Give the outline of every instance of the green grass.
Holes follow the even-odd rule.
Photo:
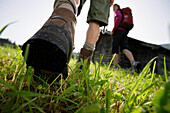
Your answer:
[[[156,64],[157,63],[153,60],[157,58],[151,59],[142,71],[142,72],[132,75],[130,70],[124,69],[112,70],[112,67],[106,65],[102,67],[101,63],[91,63],[89,70],[84,69],[80,70],[76,67],[79,67],[80,63],[76,63],[76,59],[71,59],[69,65],[69,75],[64,81],[62,78],[62,74],[56,76],[54,80],[49,83],[48,76],[38,76],[34,75],[34,71],[32,67],[29,67],[26,69],[25,59],[21,55],[22,51],[18,48],[19,49],[13,49],[9,47],[0,47],[0,111],[3,113],[10,112],[14,113],[23,112],[65,112],[72,113],[70,112],[83,113],[126,113],[154,113],[162,111],[165,113],[170,111],[169,107],[170,103],[170,82],[168,81],[168,77],[166,67],[164,70],[166,75],[158,75],[154,72]],[[154,64],[153,70],[150,71],[151,64]]]

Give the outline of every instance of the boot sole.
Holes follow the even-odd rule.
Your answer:
[[[35,68],[48,70],[54,72],[58,72],[58,73],[62,72],[62,71],[66,65],[66,55],[55,45],[51,43],[44,40],[38,39],[35,40],[30,43],[29,42],[30,46],[28,55],[27,64],[29,66],[31,66]]]
[[[67,74],[67,67],[66,63],[68,63],[72,50],[72,39],[67,31],[62,27],[55,25],[44,25],[38,32],[25,43],[24,44],[22,48],[23,50],[23,55],[24,55],[27,43],[28,44],[30,44],[29,52],[27,61],[27,65],[35,68],[41,70],[41,69],[50,71],[58,73],[63,73]]]

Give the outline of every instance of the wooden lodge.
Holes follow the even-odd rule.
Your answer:
[[[134,39],[129,37],[128,39],[129,49],[132,53],[136,61],[142,62],[140,63],[142,64],[141,71],[145,65],[153,58],[157,56],[158,57],[156,60],[156,67],[155,72],[161,74],[165,73],[164,72],[164,56],[166,59],[166,64],[169,75],[170,73],[170,44],[158,45],[148,43]],[[100,36],[96,44],[96,47],[92,57],[92,62],[99,62],[100,60],[100,55],[103,55],[102,64],[109,64],[113,56],[112,53],[112,43],[111,32],[108,31],[103,34],[101,31]],[[125,55],[120,52],[119,57],[119,65],[123,68],[130,68],[130,63],[128,59],[127,59]],[[112,64],[113,66],[113,63]]]

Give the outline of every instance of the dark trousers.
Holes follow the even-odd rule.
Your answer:
[[[119,54],[119,50],[122,51],[124,49],[128,49],[128,37],[127,36],[128,32],[121,30],[115,30],[114,34],[112,36],[112,53],[114,54],[115,53]]]

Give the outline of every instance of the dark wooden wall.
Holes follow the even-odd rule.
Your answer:
[[[105,33],[105,34],[100,33],[100,36],[96,44],[95,51],[93,53],[92,61],[95,62],[95,61],[100,62],[100,58],[101,54],[103,56],[102,63],[103,65],[103,63],[107,64],[110,63],[111,60],[113,55],[111,54],[112,48],[112,44],[111,40],[112,42],[111,35],[109,33]]]

